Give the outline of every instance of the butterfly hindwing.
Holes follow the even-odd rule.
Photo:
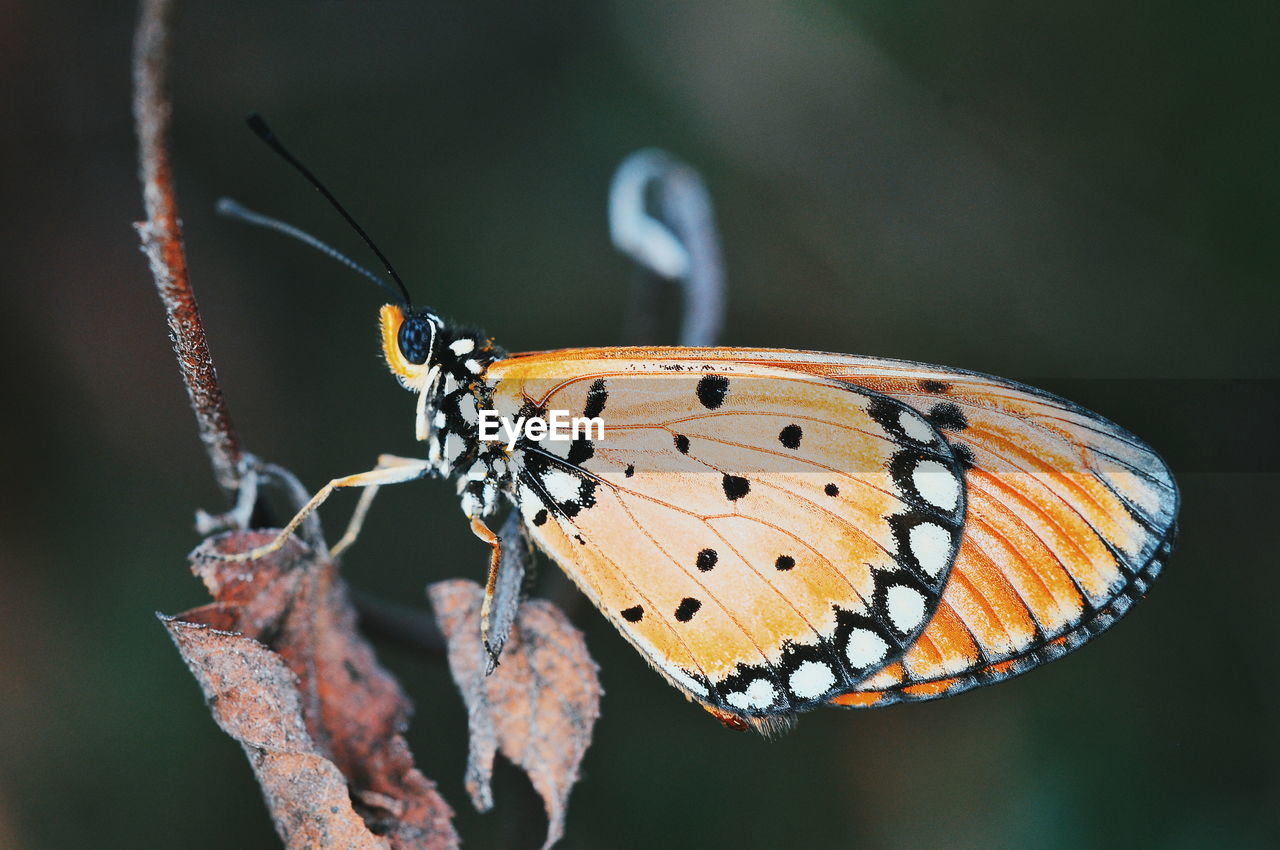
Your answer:
[[[491,368],[494,405],[503,415],[564,412],[599,416],[605,422],[605,438],[520,444],[513,454],[516,500],[535,539],[667,678],[708,706],[746,717],[775,715],[814,705],[845,691],[905,653],[930,620],[939,602],[960,538],[966,502],[962,463],[938,429],[912,407],[845,382],[762,365],[707,361],[694,349],[680,359],[611,361],[512,358]]]
[[[1073,649],[1110,625],[1144,594],[1171,551],[1178,500],[1177,487],[1162,460],[1137,438],[1109,422],[1063,399],[1004,379],[898,361],[843,357],[816,370],[888,394],[925,413],[966,460],[968,505],[963,542],[934,620],[900,661],[868,679],[837,703],[865,705],[938,697],[1012,676]]]

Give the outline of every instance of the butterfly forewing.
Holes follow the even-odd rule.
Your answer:
[[[937,607],[960,536],[965,499],[962,465],[938,430],[911,407],[848,383],[761,364],[712,362],[695,349],[660,361],[514,358],[493,366],[494,406],[505,415],[559,410],[599,416],[606,425],[603,439],[521,444],[513,454],[517,501],[535,538],[644,654],[678,686],[707,704],[743,715],[768,715],[803,708],[849,689],[911,647]]]

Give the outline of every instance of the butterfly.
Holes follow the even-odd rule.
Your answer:
[[[376,469],[330,482],[284,531],[281,541],[335,489],[368,487],[340,549],[350,542],[377,487],[427,477],[454,478],[463,512],[491,554],[483,630],[495,662],[502,638],[494,601],[525,537],[550,556],[667,682],[730,727],[772,730],[816,706],[867,707],[942,697],[1014,676],[1074,649],[1115,622],[1148,588],[1170,555],[1179,498],[1169,467],[1140,439],[1096,414],[1046,392],[989,375],[901,360],[779,349],[659,347],[584,348],[509,355],[481,332],[448,323],[430,309],[412,306],[404,291],[380,311],[381,346],[389,371],[416,397],[415,434],[426,446],[425,458],[382,457]],[[547,436],[556,415],[604,425],[601,432]],[[505,506],[511,519],[499,534],[489,525]],[[507,424],[496,439],[485,425],[495,419]]]

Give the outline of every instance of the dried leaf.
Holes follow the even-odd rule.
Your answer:
[[[500,663],[492,675],[485,675],[488,660],[478,631],[483,589],[471,581],[455,580],[432,584],[427,591],[449,646],[448,657],[452,674],[468,708],[471,741],[466,784],[477,810],[486,811],[492,807],[491,777],[494,754],[499,751],[525,771],[544,802],[549,820],[545,849],[563,836],[566,803],[599,713],[600,688],[596,666],[587,652],[581,633],[549,602],[534,599],[521,605]]]
[[[243,745],[260,782],[277,829],[288,846],[338,846],[433,850],[458,847],[450,808],[416,767],[401,733],[412,709],[394,679],[379,666],[370,647],[355,629],[356,616],[335,569],[294,539],[277,553],[248,563],[231,562],[211,557],[211,552],[237,553],[271,540],[270,533],[235,533],[205,541],[192,555],[193,568],[217,601],[165,621],[172,637],[199,681],[219,725]]]
[[[345,778],[332,762],[320,755],[305,727],[294,676],[279,656],[258,642],[241,635],[174,618],[161,617],[177,647],[200,684],[217,724],[243,746],[258,780],[280,836],[287,847],[387,848],[387,840],[373,835],[353,809]]]

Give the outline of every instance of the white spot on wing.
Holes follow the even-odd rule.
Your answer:
[[[766,708],[773,704],[777,696],[777,692],[773,684],[765,679],[755,679],[743,692],[734,692],[726,695],[725,700],[731,705],[741,710]]]
[[[813,661],[805,661],[792,672],[788,683],[791,690],[797,697],[804,699],[814,698],[827,692],[837,682],[834,672],[824,663]]]
[[[951,533],[938,524],[925,522],[912,528],[909,535],[910,549],[926,575],[936,578],[946,566],[952,547]]]
[[[531,523],[534,517],[543,506],[537,495],[522,484],[517,488],[516,495],[516,501],[520,511],[526,522]]]
[[[914,630],[924,618],[926,608],[925,599],[918,591],[913,588],[900,585],[895,585],[888,588],[886,595],[886,605],[889,616],[896,628],[904,633]]]
[[[549,495],[557,502],[567,502],[578,498],[580,485],[577,477],[562,470],[552,469],[542,476],[541,482]]]
[[[917,491],[923,499],[944,510],[953,511],[957,508],[960,492],[960,486],[955,476],[947,467],[935,460],[924,460],[917,463],[912,473],[912,481]]]
[[[867,629],[856,628],[851,631],[847,641],[846,650],[846,656],[850,664],[856,668],[866,668],[882,660],[888,652],[889,646],[880,636]]]
[[[451,464],[455,462],[461,455],[465,448],[465,441],[456,433],[450,432],[446,438],[444,448],[444,454],[447,461]]]
[[[919,442],[930,444],[934,442],[934,433],[925,421],[911,411],[907,410],[902,410],[899,415],[899,425],[908,437]]]

